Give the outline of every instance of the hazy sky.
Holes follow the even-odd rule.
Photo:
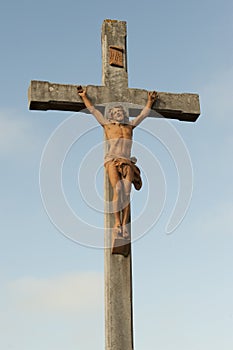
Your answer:
[[[60,83],[101,85],[101,25],[105,18],[127,21],[129,87],[171,92],[192,92],[200,94],[201,116],[195,124],[151,119],[144,122],[141,129],[135,132],[135,154],[143,170],[144,186],[139,193],[133,192],[132,228],[136,241],[133,245],[133,276],[135,349],[184,350],[231,350],[233,346],[233,236],[232,232],[233,194],[232,178],[233,82],[233,2],[228,0],[154,1],[66,1],[42,0],[37,2],[9,0],[0,5],[1,95],[0,122],[1,191],[0,310],[0,349],[22,350],[79,350],[104,349],[103,249],[90,248],[94,239],[101,240],[103,233],[101,152],[102,130],[90,116],[80,113],[27,111],[27,90],[31,80],[44,80]],[[45,146],[49,140],[54,142],[53,156],[60,157],[63,142],[67,141],[70,148],[63,165],[63,192],[70,207],[79,219],[75,224],[76,232],[60,232],[51,221],[42,202],[39,182],[41,158]],[[171,234],[166,234],[166,227],[180,191],[193,194],[190,205],[182,222]],[[53,188],[55,180],[47,162],[46,167],[49,187]],[[88,200],[97,200],[98,211],[89,204]],[[53,138],[61,131],[60,143]],[[93,176],[92,187],[86,186],[85,179],[91,182]],[[181,151],[175,148],[183,140]],[[90,196],[90,189],[97,193],[95,197]],[[66,237],[78,240],[79,244]],[[58,202],[53,198],[55,208]]]

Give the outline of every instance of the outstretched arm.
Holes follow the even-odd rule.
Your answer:
[[[82,99],[86,107],[90,112],[96,119],[99,123],[99,124],[103,126],[104,125],[108,122],[107,121],[104,117],[101,112],[94,107],[89,99],[86,94],[86,92],[87,91],[83,90],[82,86],[78,86],[77,89],[79,95]]]
[[[137,126],[149,115],[151,108],[155,101],[158,95],[156,91],[150,91],[152,92],[148,92],[148,99],[146,105],[143,109],[140,114],[131,121],[131,126],[132,124],[135,128]]]

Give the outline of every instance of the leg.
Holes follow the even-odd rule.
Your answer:
[[[121,214],[122,202],[121,198],[122,190],[122,185],[120,176],[114,163],[108,163],[106,167],[107,173],[108,171],[109,180],[111,184],[113,191],[113,196],[112,200],[113,206],[113,210],[115,221],[113,229],[114,229],[113,232],[115,237],[121,236]]]
[[[129,224],[130,206],[130,196],[132,183],[134,174],[132,169],[129,165],[125,165],[126,169],[126,177],[121,181],[123,181],[124,191],[124,208],[122,214],[123,214],[122,221],[123,233],[123,237],[127,239],[129,238],[129,231],[127,227],[127,224]]]

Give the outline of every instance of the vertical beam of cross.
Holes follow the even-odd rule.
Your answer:
[[[132,305],[132,286],[131,255],[131,247],[129,246],[129,253],[126,257],[122,255],[112,254],[111,247],[111,229],[114,223],[114,219],[113,214],[108,213],[108,204],[112,198],[112,190],[105,170],[105,183],[104,187],[105,195],[105,271],[105,342],[106,350],[129,350],[133,349],[133,328]],[[115,21],[109,20],[105,20],[102,29],[102,81],[103,85],[107,86],[116,93],[120,101],[120,97],[128,87],[127,58],[126,35],[126,22]]]

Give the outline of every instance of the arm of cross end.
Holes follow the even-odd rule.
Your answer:
[[[158,95],[156,91],[151,91],[149,92],[148,93],[148,97],[147,102],[145,106],[142,110],[140,114],[131,121],[131,125],[134,127],[138,126],[149,114],[151,110],[151,108],[155,101]]]
[[[86,90],[83,90],[82,86],[78,86],[77,89],[77,91],[79,95],[82,99],[86,107],[90,112],[96,119],[101,126],[104,126],[106,123],[107,125],[107,121],[104,117],[101,112],[94,107],[88,97],[87,98]]]

